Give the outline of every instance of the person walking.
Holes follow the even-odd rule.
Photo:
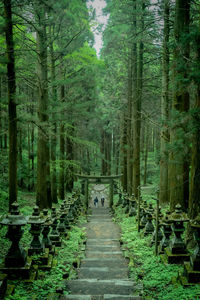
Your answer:
[[[104,206],[105,198],[102,196],[101,199],[101,204],[103,208]]]
[[[97,195],[94,200],[94,206],[97,207],[98,207],[98,200]]]

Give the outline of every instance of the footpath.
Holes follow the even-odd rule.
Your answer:
[[[102,299],[118,300],[129,299],[142,300],[142,297],[139,296],[140,286],[132,280],[129,280],[128,275],[128,267],[127,260],[123,257],[119,242],[120,236],[120,229],[113,221],[108,208],[100,207],[91,209],[91,214],[88,218],[88,222],[86,226],[87,239],[85,256],[86,257],[82,260],[77,280],[67,281],[67,288],[72,294],[63,296],[62,299],[87,300],[104,300]]]

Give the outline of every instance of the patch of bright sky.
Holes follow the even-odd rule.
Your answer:
[[[106,6],[106,2],[103,0],[96,0],[90,1],[91,0],[87,1],[87,6],[90,10],[90,8],[95,9],[96,15],[96,19],[94,23],[90,25],[95,38],[95,42],[94,47],[96,50],[98,56],[100,55],[100,51],[103,45],[102,36],[102,32],[100,32],[98,28],[100,24],[102,27],[102,31],[105,29],[109,16],[104,16],[102,11]]]

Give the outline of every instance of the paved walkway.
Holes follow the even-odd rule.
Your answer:
[[[89,218],[89,221],[86,226],[87,230],[87,238],[85,258],[82,261],[79,272],[78,279],[71,281],[67,281],[67,288],[71,291],[71,295],[63,296],[63,299],[86,300],[97,300],[110,299],[114,300],[143,299],[137,295],[140,288],[135,282],[129,280],[128,275],[128,267],[127,262],[122,255],[119,242],[120,234],[119,227],[113,222],[108,208],[97,207],[99,208],[92,208],[92,214]]]

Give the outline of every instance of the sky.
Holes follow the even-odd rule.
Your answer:
[[[88,8],[92,7],[96,12],[96,22],[93,26],[91,23],[92,27],[92,30],[94,34],[95,38],[95,42],[94,47],[96,49],[97,53],[98,57],[99,56],[101,48],[102,48],[102,33],[99,33],[97,29],[97,27],[99,24],[103,25],[103,27],[104,29],[107,23],[108,17],[109,16],[103,16],[102,9],[105,8],[106,4],[107,3],[103,0],[94,0],[92,1],[88,0],[87,3]]]

